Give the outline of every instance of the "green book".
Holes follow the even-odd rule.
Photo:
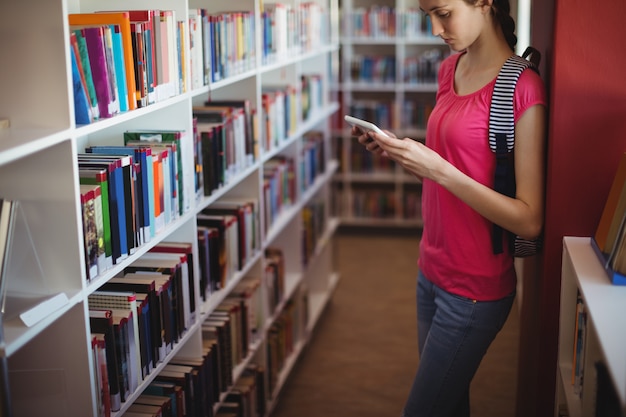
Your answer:
[[[102,216],[104,253],[105,259],[104,265],[106,269],[113,267],[113,256],[111,230],[111,224],[109,206],[109,190],[106,169],[93,169],[81,168],[79,171],[79,184],[99,185],[101,189]]]

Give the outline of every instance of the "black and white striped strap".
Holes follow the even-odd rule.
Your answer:
[[[504,64],[497,77],[493,93],[490,111],[489,128],[489,144],[492,151],[497,153],[498,149],[496,134],[506,135],[506,144],[507,152],[513,151],[515,138],[513,102],[514,94],[516,83],[520,75],[526,68],[533,67],[532,63],[526,59],[516,55],[512,55]]]

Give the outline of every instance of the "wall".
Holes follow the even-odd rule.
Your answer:
[[[518,417],[553,415],[555,390],[562,237],[567,235],[592,236],[599,220],[620,156],[626,149],[626,84],[624,73],[626,58],[620,47],[626,37],[626,3],[622,0],[606,0],[599,3],[580,0],[533,0],[532,43],[539,46],[544,54],[545,70],[549,71],[548,83],[550,98],[548,165],[544,257],[537,263],[537,274],[528,284],[534,293],[530,295],[529,288],[525,288],[525,311],[520,340],[521,348],[519,370]]]

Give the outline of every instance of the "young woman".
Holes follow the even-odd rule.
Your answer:
[[[516,177],[516,194],[512,199],[493,190],[495,157],[488,144],[488,125],[491,97],[496,77],[503,64],[513,53],[516,41],[514,20],[510,17],[509,0],[419,0],[420,7],[431,21],[433,34],[442,38],[455,53],[441,63],[435,107],[428,121],[425,145],[409,138],[400,139],[387,131],[388,137],[354,127],[351,132],[371,152],[387,156],[423,181],[422,196],[423,229],[418,263],[417,298],[419,365],[402,417],[435,416],[470,416],[469,391],[470,384],[487,349],[507,319],[515,296],[516,278],[512,255],[506,246],[503,254],[493,255],[491,233],[494,223],[519,236],[534,239],[543,227],[545,118],[546,95],[542,80],[534,70],[524,70],[517,84],[514,100],[515,134],[514,162]]]

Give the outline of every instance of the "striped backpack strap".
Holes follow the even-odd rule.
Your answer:
[[[517,55],[513,55],[506,61],[498,74],[494,88],[490,110],[489,129],[489,144],[492,151],[498,153],[498,145],[499,137],[503,137],[506,141],[506,152],[512,152],[514,145],[514,120],[513,103],[515,87],[518,79],[522,72],[533,65],[530,61]]]
[[[514,54],[505,62],[498,75],[495,83],[490,110],[489,125],[489,146],[496,155],[496,165],[494,177],[494,190],[511,197],[515,196],[515,176],[512,155],[515,142],[514,101],[514,94],[517,81],[524,70],[530,68],[536,69],[532,62]],[[504,230],[494,223],[492,234],[493,254],[503,253],[502,243]]]

